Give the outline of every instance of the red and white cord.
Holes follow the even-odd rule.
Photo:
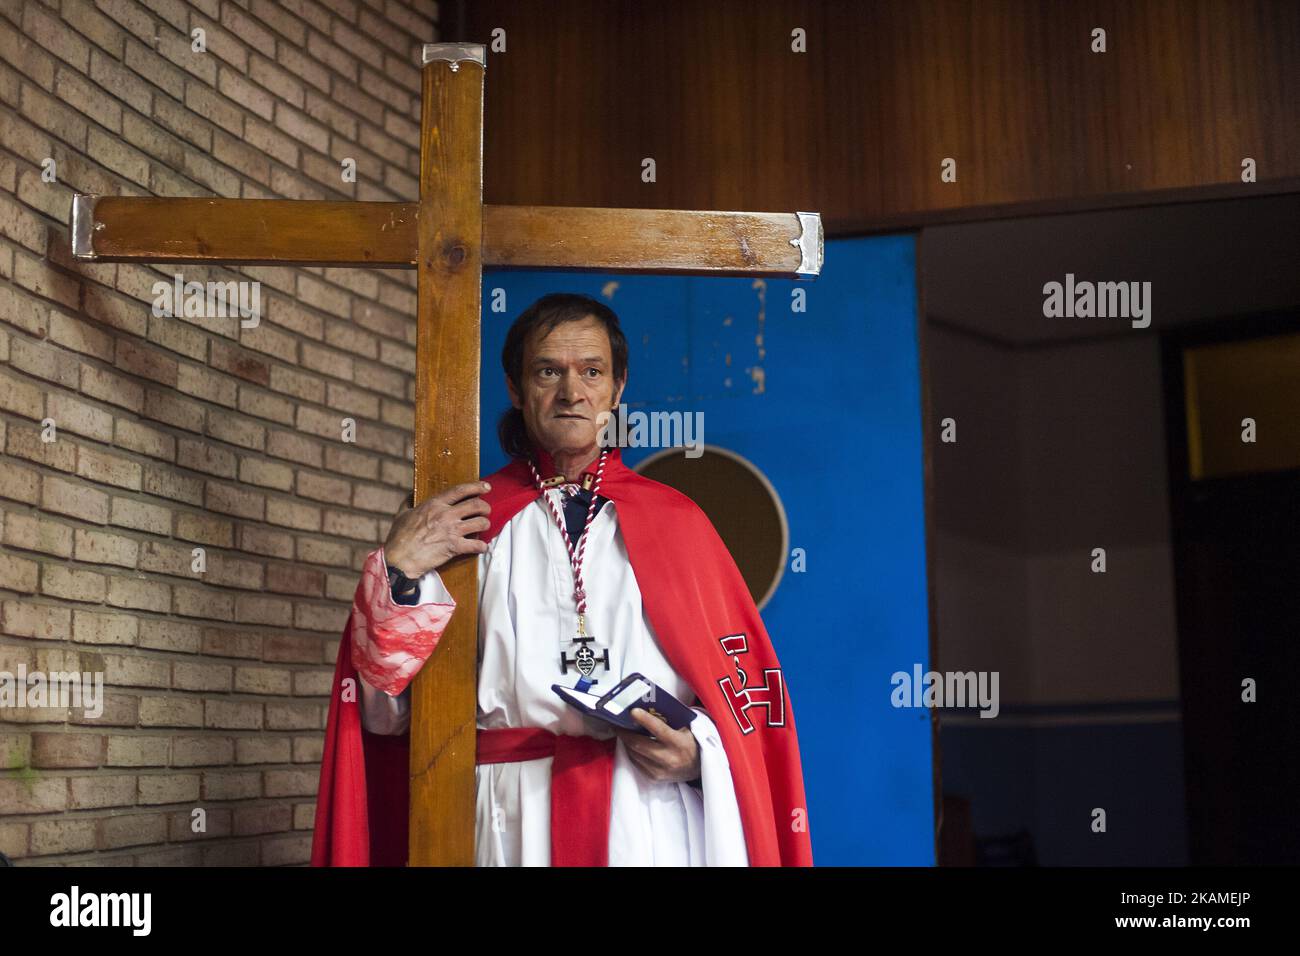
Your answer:
[[[536,486],[540,490],[561,533],[569,555],[575,583],[574,597],[579,615],[586,615],[586,594],[582,576],[582,567],[588,531],[597,506],[597,498],[603,476],[608,450],[602,450],[597,464],[595,481],[592,488],[592,497],[576,548],[570,537],[562,513],[544,487],[540,476],[534,463],[530,460],[529,464]]]

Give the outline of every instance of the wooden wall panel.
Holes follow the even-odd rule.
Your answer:
[[[953,0],[891,0],[887,2],[563,0],[543,3],[514,0],[443,0],[444,37],[491,43],[494,28],[505,29],[506,51],[489,53],[485,123],[485,200],[494,203],[822,211],[830,232],[915,224],[974,207],[1037,203],[1048,209],[1113,204],[1114,197],[1225,184],[1231,193],[1300,188],[1300,5],[1290,0],[1166,0],[957,2]],[[1239,185],[1242,157],[1256,158],[1261,182],[1253,188]],[[938,166],[945,156],[958,161],[957,183],[941,183]],[[808,54],[789,52],[794,27],[808,31]],[[1108,53],[1090,53],[1090,31],[1107,29]],[[641,159],[657,160],[658,182],[641,182]]]

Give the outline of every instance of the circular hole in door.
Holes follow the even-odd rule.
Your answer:
[[[675,488],[690,497],[706,514],[733,557],[760,611],[775,591],[783,573],[788,545],[788,528],[785,512],[775,488],[757,467],[740,455],[717,446],[705,445],[699,458],[687,458],[680,448],[664,449],[641,462],[635,470],[645,476]]]

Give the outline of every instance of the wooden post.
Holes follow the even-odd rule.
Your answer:
[[[479,478],[480,301],[482,266],[482,119],[484,80],[484,47],[476,44],[432,44],[425,47],[418,240],[417,366],[415,486],[417,501],[455,484]],[[444,570],[442,578],[458,605],[449,626],[413,684],[410,755],[409,865],[473,865],[475,846],[475,778],[478,587],[476,558],[466,555]]]

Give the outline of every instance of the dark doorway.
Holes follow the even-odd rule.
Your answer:
[[[1241,417],[1258,418],[1261,442],[1267,421],[1274,436],[1287,430],[1286,416],[1300,416],[1300,364],[1291,373],[1255,378],[1235,389],[1225,380],[1207,394],[1188,393],[1187,351],[1224,342],[1274,349],[1300,330],[1300,315],[1290,313],[1221,320],[1166,335],[1163,344],[1173,546],[1185,757],[1189,855],[1191,864],[1293,864],[1300,861],[1300,827],[1295,826],[1296,800],[1300,790],[1300,723],[1296,715],[1295,682],[1300,675],[1300,466],[1251,470],[1250,457],[1263,457],[1236,436],[1237,452],[1217,436],[1225,453],[1206,467],[1196,450],[1207,419],[1218,418],[1217,428],[1241,427]],[[1255,680],[1257,701],[1243,702],[1243,680]],[[1250,390],[1255,396],[1235,409],[1240,392]],[[1300,457],[1300,449],[1292,447],[1273,451]],[[1208,406],[1206,416],[1197,416],[1197,402]]]

